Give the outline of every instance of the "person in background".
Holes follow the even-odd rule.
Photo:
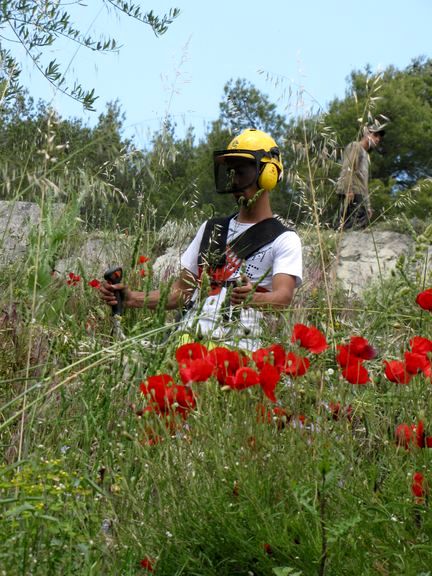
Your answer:
[[[362,229],[368,226],[373,213],[371,206],[368,187],[369,177],[369,152],[379,147],[385,134],[384,125],[374,124],[364,128],[363,137],[358,141],[352,142],[344,149],[342,167],[336,190],[339,197],[339,208],[336,229]]]

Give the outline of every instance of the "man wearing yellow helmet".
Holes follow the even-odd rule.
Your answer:
[[[274,140],[262,131],[250,129],[244,131],[230,142],[227,149],[214,153],[214,168],[217,193],[232,193],[238,206],[238,212],[232,216],[205,221],[181,258],[181,275],[173,284],[167,303],[167,308],[175,308],[187,302],[189,309],[182,321],[182,330],[190,334],[204,336],[210,340],[251,350],[259,347],[263,311],[287,308],[291,302],[296,286],[300,286],[302,275],[302,256],[300,239],[295,232],[273,216],[269,194],[282,178],[283,167],[279,150]],[[126,307],[141,307],[145,303],[150,308],[156,308],[161,294],[156,290],[147,294],[126,290],[124,301]],[[116,304],[115,291],[118,287],[104,285],[101,290],[102,298],[110,305]]]

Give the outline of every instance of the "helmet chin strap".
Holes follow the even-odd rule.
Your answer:
[[[239,207],[243,206],[247,209],[250,209],[256,202],[261,196],[265,189],[261,188],[255,192],[255,193],[252,198],[248,199],[247,200],[244,196],[240,196],[237,201]]]

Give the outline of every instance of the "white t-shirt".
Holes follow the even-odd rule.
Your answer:
[[[184,318],[183,327],[188,330],[195,331],[212,340],[221,340],[226,345],[232,345],[251,350],[259,348],[260,322],[263,317],[263,311],[251,307],[241,308],[240,314],[224,301],[227,294],[227,288],[223,287],[219,294],[209,296],[200,300],[197,289],[193,297],[194,304]],[[294,231],[286,231],[280,235],[273,241],[264,246],[243,262],[241,267],[229,276],[229,281],[235,280],[245,273],[253,284],[270,291],[272,290],[272,276],[281,273],[296,277],[296,287],[300,286],[302,279],[302,252],[300,239]],[[199,250],[206,223],[205,221],[199,229],[195,237],[181,257],[181,266],[197,276]],[[229,224],[227,240],[228,245],[234,239],[254,224],[240,223],[233,217]]]

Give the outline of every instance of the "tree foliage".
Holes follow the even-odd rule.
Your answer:
[[[390,66],[378,77],[372,78],[368,70],[352,72],[345,99],[336,99],[330,104],[326,122],[334,128],[339,135],[341,147],[358,137],[361,127],[370,119],[380,114],[389,119],[381,156],[375,156],[372,166],[373,177],[386,181],[393,177],[398,188],[412,187],[418,179],[432,176],[432,60],[418,57],[403,71]]]
[[[26,54],[40,73],[59,91],[82,103],[85,109],[92,110],[96,97],[94,89],[85,89],[78,81],[70,82],[66,69],[55,59],[46,62],[47,49],[54,47],[58,40],[62,39],[96,52],[107,52],[116,51],[118,47],[115,39],[110,37],[97,38],[84,32],[73,22],[71,14],[71,4],[84,9],[89,8],[79,0],[72,0],[68,4],[58,0],[0,0],[0,104],[3,96],[16,94],[18,88],[19,66],[14,53],[14,46],[19,45],[23,47]],[[149,26],[157,36],[164,34],[179,12],[177,8],[171,9],[168,14],[157,16],[151,11],[145,12],[138,3],[121,0],[98,0],[100,4],[120,12],[124,15],[135,19]],[[4,46],[10,46],[8,51]]]
[[[277,108],[275,104],[271,102],[268,96],[259,91],[254,85],[245,79],[232,79],[225,83],[223,100],[220,104],[220,118],[222,125],[235,133],[247,128],[254,128],[262,130],[272,135],[275,140],[280,140],[286,131],[287,125],[285,118],[277,112]]]
[[[71,190],[82,190],[81,210],[93,225],[104,225],[114,221],[129,229],[136,215],[151,214],[152,225],[160,226],[168,218],[181,219],[196,214],[198,220],[216,213],[235,212],[235,204],[230,195],[216,195],[213,176],[213,151],[225,148],[236,132],[252,125],[272,134],[281,149],[284,167],[284,178],[272,195],[272,205],[277,213],[296,222],[309,221],[317,215],[322,223],[331,225],[336,211],[335,183],[340,171],[340,154],[346,144],[360,136],[362,125],[381,114],[389,118],[383,154],[371,153],[370,193],[375,216],[386,218],[404,213],[407,217],[429,218],[432,169],[431,60],[417,59],[405,70],[390,69],[373,78],[368,70],[351,73],[345,98],[332,100],[327,113],[287,119],[278,113],[276,105],[252,84],[244,79],[231,80],[225,85],[219,117],[209,125],[207,132],[198,139],[191,127],[182,139],[177,136],[175,124],[168,117],[160,130],[154,133],[149,149],[138,150],[133,141],[123,136],[124,115],[118,102],[110,103],[93,128],[84,125],[81,120],[60,118],[43,103],[36,104],[23,94],[5,103],[0,119],[0,194],[1,198],[36,199],[38,194],[37,183],[46,177],[55,185],[59,199],[66,198]]]

